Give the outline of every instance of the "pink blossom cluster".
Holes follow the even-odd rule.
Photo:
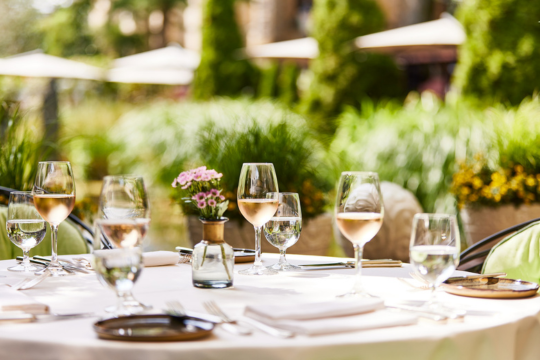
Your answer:
[[[179,185],[181,185],[181,189],[186,189],[190,187],[193,181],[210,181],[214,179],[219,179],[224,175],[221,173],[217,173],[214,169],[208,170],[205,165],[201,167],[183,172],[173,181],[172,186],[176,188]]]
[[[193,200],[197,201],[197,207],[201,209],[207,206],[214,207],[217,205],[216,198],[222,201],[226,200],[224,196],[220,194],[221,190],[218,191],[217,189],[211,189],[210,191],[206,192],[200,192],[192,197]]]

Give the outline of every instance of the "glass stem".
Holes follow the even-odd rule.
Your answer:
[[[130,292],[125,292],[117,291],[117,303],[116,314],[119,315],[126,315],[129,313],[125,307],[125,304],[129,299]]]
[[[356,271],[353,289],[352,291],[355,293],[363,293],[364,289],[362,283],[362,264],[363,246],[359,245],[354,245],[355,255],[356,261],[356,265],[355,267]]]
[[[284,249],[279,249],[280,253],[280,256],[278,264],[280,265],[284,265],[287,264],[286,257],[286,250]]]
[[[431,307],[436,304],[437,300],[436,294],[436,290],[437,288],[435,284],[430,284],[430,296],[428,302],[424,305],[427,307]]]
[[[50,224],[51,229],[52,249],[52,253],[50,265],[52,267],[60,267],[58,260],[57,249],[57,239],[58,225],[56,225]]]
[[[262,226],[258,226],[260,227],[254,227],[255,229],[255,256],[254,267],[261,266],[262,266],[261,255],[261,240]]]
[[[30,268],[29,251],[30,250],[23,250],[23,265],[25,269],[26,269]]]

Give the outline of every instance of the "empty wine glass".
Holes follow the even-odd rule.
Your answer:
[[[40,269],[29,262],[29,251],[40,243],[44,238],[46,234],[46,223],[35,208],[33,196],[31,192],[21,192],[17,191],[10,193],[6,226],[8,236],[15,245],[23,250],[23,260],[21,264],[8,268],[9,271],[26,272],[34,272]]]
[[[94,244],[99,244],[101,237],[104,236],[111,241],[112,244],[118,245],[118,248],[102,250],[99,245],[95,245],[96,248],[93,253],[94,267],[100,281],[104,286],[108,286],[115,290],[118,298],[117,306],[107,307],[106,311],[111,312],[116,316],[123,316],[141,312],[149,308],[135,299],[132,293],[132,289],[141,272],[143,267],[142,256],[142,250],[138,247],[131,246],[131,244],[135,244],[140,242],[141,234],[139,224],[133,219],[98,219],[95,222]],[[122,244],[129,244],[129,246],[122,246]]]
[[[70,162],[64,161],[48,161],[46,162],[39,162],[36,176],[33,188],[34,203],[35,207],[39,213],[49,224],[51,229],[52,247],[52,253],[51,260],[47,268],[53,277],[60,276],[69,275],[58,262],[57,249],[57,234],[59,224],[67,218],[73,209],[75,202],[75,184]]]
[[[456,217],[452,215],[442,214],[416,214],[413,219],[413,226],[410,245],[410,261],[415,273],[427,282],[431,290],[430,300],[426,303],[425,307],[438,307],[435,294],[437,287],[450,277],[455,270],[459,262],[460,244],[460,237]]]
[[[301,268],[287,262],[286,257],[286,249],[294,245],[299,239],[302,227],[302,218],[300,201],[298,193],[278,193],[278,209],[274,215],[264,226],[264,234],[269,243],[276,247],[280,250],[280,257],[279,262],[273,265],[269,266],[269,268],[280,271],[285,271],[298,270]]]
[[[147,192],[144,182],[143,177],[132,175],[119,175],[115,176],[108,176],[104,177],[100,198],[100,208],[103,214],[104,218],[112,220],[117,219],[133,219],[138,223],[141,232],[141,244],[131,244],[130,246],[137,246],[141,245],[146,236],[150,221],[150,210]]]
[[[262,226],[274,216],[278,206],[278,183],[273,164],[269,163],[244,163],[241,171],[237,195],[239,209],[243,216],[254,226],[255,232],[255,260],[253,265],[248,269],[240,271],[239,274],[250,275],[270,275],[277,274],[277,271],[267,268],[262,264],[261,257],[261,236]]]
[[[337,225],[344,237],[353,243],[356,261],[356,274],[352,291],[341,296],[350,297],[372,297],[363,288],[361,278],[362,258],[363,248],[378,232],[381,228],[384,214],[384,210],[378,174],[373,172],[342,172],[338,187],[335,209],[335,214]]]

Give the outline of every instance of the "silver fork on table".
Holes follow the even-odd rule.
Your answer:
[[[281,338],[290,338],[295,336],[294,332],[286,330],[276,328],[265,324],[254,319],[246,318],[241,321],[246,323],[270,335]],[[209,301],[204,303],[205,308],[210,312],[215,315],[220,317],[227,323],[236,323],[236,321],[232,321],[221,309],[214,301]]]
[[[238,335],[251,335],[252,331],[245,327],[240,325],[235,321],[229,318],[217,305],[214,301],[208,301],[203,304],[206,310],[211,314],[217,316],[222,319],[223,323],[220,324],[223,329],[231,333]]]

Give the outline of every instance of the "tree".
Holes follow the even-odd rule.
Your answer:
[[[454,85],[465,95],[471,95],[485,101],[499,101],[517,104],[540,88],[540,23],[540,2],[527,0],[469,0],[463,2],[457,12],[457,16],[465,28],[467,40],[460,50],[459,60],[454,79]]]
[[[315,122],[315,126],[321,133],[332,134],[335,130],[335,124],[332,118],[338,115],[344,105],[359,106],[362,97],[368,96],[375,97],[394,96],[398,94],[401,82],[400,73],[392,59],[382,55],[361,53],[354,51],[352,42],[356,37],[384,30],[384,17],[375,0],[315,0],[313,11],[314,31],[313,36],[318,41],[319,51],[319,56],[311,62],[310,69],[313,73],[313,79],[310,88],[302,100],[300,109],[310,117]]]
[[[195,76],[193,87],[193,94],[196,99],[205,100],[215,96],[239,96],[247,87],[253,87],[257,74],[253,66],[246,59],[240,59],[239,50],[244,46],[241,34],[235,18],[234,0],[205,0],[203,7],[202,38],[202,51],[201,62]]]
[[[0,57],[13,55],[27,51],[34,50],[39,47],[41,40],[41,36],[33,24],[40,18],[40,14],[32,6],[32,1],[28,0],[0,0],[0,13],[5,15],[1,16],[0,27]]]

